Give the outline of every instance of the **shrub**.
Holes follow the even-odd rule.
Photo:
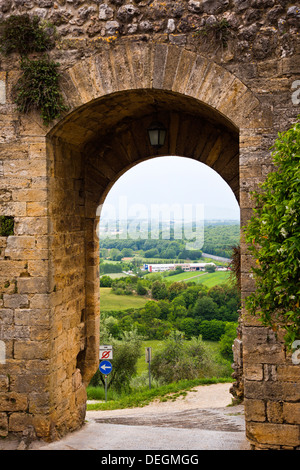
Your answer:
[[[274,150],[272,154],[275,171],[269,173],[265,181],[260,187],[259,191],[252,192],[255,203],[254,213],[245,229],[245,238],[256,264],[252,269],[256,287],[255,291],[245,299],[246,308],[250,314],[258,316],[264,325],[271,327],[276,332],[282,327],[286,332],[285,341],[288,348],[295,340],[300,338],[300,308],[299,304],[300,288],[300,220],[299,210],[300,204],[300,125],[298,117],[297,123],[285,133],[280,134],[274,145]]]
[[[223,335],[221,336],[220,341],[220,352],[222,356],[226,359],[230,360],[232,363],[233,359],[233,355],[232,346],[235,339],[237,335],[237,330],[238,324],[236,323],[227,323],[225,327],[225,331]]]
[[[217,320],[213,319],[215,320],[203,320],[199,325],[198,329],[199,333],[202,337],[204,340],[215,341],[219,341],[222,335],[225,331],[225,324],[227,324],[223,321]]]
[[[111,278],[108,276],[105,275],[100,278],[100,287],[110,287],[112,286],[112,282],[113,282]]]
[[[21,63],[21,69],[23,72],[15,87],[16,96],[15,100],[20,112],[27,113],[34,109],[40,109],[44,123],[46,124],[59,117],[61,112],[66,109],[63,103],[63,99],[59,87],[59,76],[58,68],[59,64],[45,57],[38,60],[31,60],[27,58],[22,58]]]
[[[141,282],[138,282],[137,285],[137,294],[141,296],[147,295],[148,291],[143,285]]]
[[[208,353],[201,337],[193,338],[189,341],[184,341],[183,336],[180,332],[175,332],[173,331],[166,342],[164,348],[156,353],[151,364],[151,372],[154,378],[164,383],[169,383],[178,381],[184,379],[192,379],[206,376],[210,369],[211,365]]]
[[[40,22],[40,18],[36,16],[32,18],[27,15],[13,15],[0,22],[0,33],[1,45],[0,50],[6,54],[16,52],[22,55],[26,55],[32,52],[42,52],[50,49],[54,46],[54,42],[52,38],[54,35],[54,27],[50,25],[47,27],[51,29],[52,37],[51,37],[46,28],[41,26]]]
[[[10,216],[0,216],[0,236],[4,236],[4,237],[12,235],[14,235],[14,218]]]

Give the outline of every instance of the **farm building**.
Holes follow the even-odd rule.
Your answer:
[[[210,262],[211,263],[183,263],[173,264],[175,263],[167,264],[144,264],[144,269],[149,271],[150,272],[162,272],[174,270],[178,267],[181,267],[183,271],[187,272],[190,271],[204,271],[206,266],[216,266],[215,264]]]

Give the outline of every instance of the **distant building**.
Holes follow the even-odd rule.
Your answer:
[[[162,272],[175,270],[178,266],[181,267],[184,272],[197,271],[204,271],[206,266],[217,266],[213,263],[211,262],[209,263],[183,263],[173,264],[175,263],[169,264],[144,264],[144,270],[148,270],[148,272]]]

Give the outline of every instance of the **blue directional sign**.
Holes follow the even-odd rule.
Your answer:
[[[101,372],[106,375],[109,374],[112,370],[112,364],[108,361],[101,361],[99,367],[100,372]]]

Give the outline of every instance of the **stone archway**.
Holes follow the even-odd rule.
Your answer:
[[[196,159],[212,167],[226,180],[239,200],[240,196],[240,172],[239,145],[249,148],[253,138],[256,146],[260,138],[260,130],[265,124],[260,103],[241,81],[221,67],[198,55],[173,46],[160,45],[139,47],[134,44],[105,50],[65,71],[63,85],[66,98],[72,111],[47,134],[49,174],[49,191],[50,251],[49,288],[52,325],[51,336],[51,406],[54,411],[49,417],[59,435],[82,424],[85,412],[85,386],[98,367],[99,321],[99,247],[95,232],[97,207],[119,176],[137,163],[157,155],[178,155]],[[168,130],[165,146],[154,155],[146,137],[146,128],[157,114]]]
[[[167,44],[128,41],[117,45],[108,43],[96,52],[63,70],[62,86],[69,113],[50,129],[46,129],[35,114],[20,118],[19,129],[8,141],[3,151],[8,157],[4,164],[4,175],[16,186],[15,235],[1,241],[3,266],[12,281],[3,296],[5,327],[2,333],[6,348],[6,362],[1,368],[0,435],[6,435],[10,431],[20,433],[32,425],[39,438],[54,439],[81,426],[84,421],[86,405],[85,387],[98,365],[99,321],[98,241],[95,236],[97,207],[119,176],[140,161],[154,156],[145,136],[145,129],[157,112],[168,130],[166,144],[156,155],[176,155],[197,159],[212,167],[228,182],[240,203],[242,225],[252,213],[249,191],[262,181],[269,161],[269,147],[275,136],[269,104],[262,105],[253,92],[235,75],[225,68],[195,52]],[[290,393],[287,385],[291,374],[282,346],[268,330],[259,326],[251,319],[242,323],[244,348],[238,360],[244,365],[247,427],[248,436],[255,444],[298,446],[298,427],[292,419],[298,395]],[[242,297],[254,288],[250,273],[250,261],[242,242]],[[289,402],[284,412],[288,423],[279,425],[275,412],[278,400]],[[278,363],[278,379],[277,384],[275,373]]]

